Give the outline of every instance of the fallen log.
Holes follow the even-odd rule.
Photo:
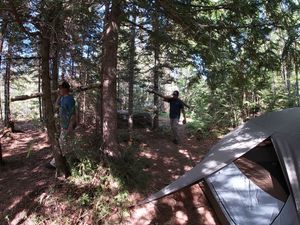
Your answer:
[[[157,95],[162,98],[167,98],[167,97],[163,95],[152,89],[147,89],[146,91],[150,93],[156,94]],[[183,105],[189,109],[192,108],[190,106],[185,103],[185,102],[180,99],[179,99],[182,103]]]
[[[35,93],[28,95],[24,95],[16,96],[12,98],[11,97],[11,102],[21,101],[30,99],[35,98],[42,97],[43,93]],[[75,93],[83,91],[87,91],[87,90],[96,88],[100,88],[101,83],[93,83],[95,84],[91,84],[77,87],[73,89],[71,89],[71,93]],[[57,90],[53,90],[52,93],[53,94],[57,93],[59,91]]]

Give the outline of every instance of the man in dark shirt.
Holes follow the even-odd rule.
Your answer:
[[[185,113],[184,106],[183,102],[179,99],[179,93],[178,91],[174,91],[172,94],[172,97],[166,96],[164,96],[164,101],[169,102],[170,104],[170,108],[169,115],[171,128],[173,135],[173,143],[178,144],[179,138],[178,129],[178,125],[181,113],[182,112],[184,118],[182,122],[183,122],[184,125],[186,122],[186,117]]]
[[[182,122],[184,125],[186,122],[186,117],[184,107],[186,104],[183,103],[179,98],[179,93],[178,91],[174,91],[172,94],[172,98],[171,96],[164,96],[157,92],[153,90],[149,91],[163,98],[164,100],[165,101],[170,103],[170,107],[169,114],[171,128],[173,136],[173,143],[178,144],[179,138],[178,129],[178,125],[181,114],[182,111],[182,113],[184,118]]]

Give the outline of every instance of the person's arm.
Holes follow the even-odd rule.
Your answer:
[[[182,122],[184,124],[186,124],[186,114],[183,106],[181,109],[181,113],[182,112],[184,118]]]
[[[160,97],[164,99],[166,101],[167,101],[173,98],[170,96],[165,96],[158,92],[154,90],[148,90],[149,93],[151,93],[155,94]]]

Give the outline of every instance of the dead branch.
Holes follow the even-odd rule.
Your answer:
[[[28,95],[24,95],[16,96],[12,98],[11,97],[11,102],[22,101],[34,98],[42,97],[43,93],[35,93]],[[99,83],[96,83],[87,85],[83,86],[80,86],[75,88],[71,90],[71,93],[76,93],[80,92],[85,91],[96,88],[100,88],[101,84]],[[54,94],[58,92],[58,90],[54,90],[53,92],[52,90],[52,94]]]
[[[152,89],[147,89],[146,91],[150,93],[156,94],[157,95],[162,98],[166,98],[166,97],[156,91]],[[180,99],[179,99],[182,103],[183,105],[189,109],[192,108],[190,106],[185,103],[185,102]]]

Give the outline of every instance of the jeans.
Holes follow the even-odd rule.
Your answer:
[[[61,129],[59,139],[59,143],[61,150],[63,156],[66,156],[67,154],[72,152],[73,148],[73,144],[74,134],[73,132],[69,133],[68,133],[66,129]],[[51,165],[55,167],[55,158],[53,158],[50,162]]]
[[[173,136],[174,139],[178,141],[179,140],[178,129],[178,125],[179,119],[177,118],[172,119],[171,117],[170,122],[171,128]]]

